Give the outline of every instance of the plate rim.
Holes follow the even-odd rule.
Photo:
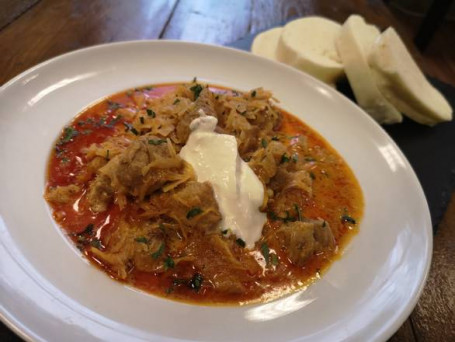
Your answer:
[[[427,242],[427,249],[425,252],[427,255],[423,276],[420,280],[419,285],[409,298],[411,299],[399,314],[399,318],[389,322],[378,331],[378,339],[389,339],[399,328],[403,324],[414,309],[422,293],[427,281],[432,260],[433,248],[433,234],[430,214],[427,200],[417,176],[412,166],[407,158],[399,147],[382,126],[378,125],[377,126],[387,138],[388,142],[393,144],[393,146],[403,159],[410,170],[411,177],[420,198],[424,201],[425,207],[425,215],[428,219],[429,225],[425,225],[425,229]],[[250,57],[251,53],[236,48],[203,43],[174,40],[129,40],[102,44],[98,44],[67,52],[53,57],[25,70],[12,78],[0,87],[0,95],[8,88],[35,71],[41,68],[60,60],[83,53],[90,51],[90,52],[114,46],[125,46],[138,44],[142,45],[155,44],[169,44],[199,46],[207,48],[226,50]],[[16,317],[5,309],[0,302],[0,320],[15,333],[25,340],[30,341],[36,336],[35,332],[22,324]],[[303,77],[308,77],[327,90],[334,93],[345,102],[355,106],[370,120],[374,122],[374,120],[352,101],[343,94],[335,90],[312,76],[286,65],[272,61],[260,56],[255,57],[291,70],[295,72],[299,72]],[[18,267],[22,268],[21,264],[11,256],[11,260],[16,263]]]

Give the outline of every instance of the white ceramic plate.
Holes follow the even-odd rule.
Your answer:
[[[432,235],[429,211],[421,188],[409,163],[386,133],[359,108],[329,87],[294,69],[236,50],[184,42],[142,41],[99,46],[66,54],[32,68],[3,86],[0,91],[0,310],[3,320],[23,337],[33,340],[76,341],[108,340],[112,341],[197,339],[214,341],[243,340],[280,341],[287,340],[364,341],[385,340],[403,323],[413,308],[423,287],[431,259]],[[261,86],[271,90],[281,102],[283,108],[298,116],[322,134],[341,154],[352,168],[364,192],[366,207],[359,234],[352,240],[341,259],[334,264],[321,280],[303,291],[267,304],[241,307],[207,307],[182,304],[145,294],[113,281],[82,258],[70,244],[53,221],[48,208],[42,197],[48,153],[60,129],[85,107],[103,97],[128,88],[148,84],[190,80],[195,76],[204,81],[245,90]]]

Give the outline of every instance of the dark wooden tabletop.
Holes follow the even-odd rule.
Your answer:
[[[422,19],[397,9],[398,1],[362,0],[241,0],[236,1],[148,0],[0,0],[0,85],[28,68],[57,55],[92,45],[117,41],[144,39],[176,39],[224,45],[296,16],[320,15],[341,22],[354,13],[363,15],[367,21],[383,29],[389,26],[394,26],[406,42],[417,62],[427,74],[455,87],[455,22],[443,22],[424,54],[417,51],[412,42]],[[390,340],[395,341],[455,341],[455,194],[452,198],[435,236],[432,265],[428,281],[419,302],[409,318]],[[4,326],[0,326],[0,341],[15,341],[19,339]]]

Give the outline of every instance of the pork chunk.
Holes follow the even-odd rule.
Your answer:
[[[315,254],[333,251],[335,246],[335,240],[331,229],[326,221],[320,220],[306,220],[304,221],[300,221],[285,223],[280,229],[278,233],[282,236],[287,255],[290,261],[294,264],[300,266],[304,265],[307,260]]]
[[[190,129],[189,126],[192,121],[200,116],[199,110],[202,110],[205,114],[205,115],[217,117],[215,109],[215,101],[213,93],[207,88],[204,88],[200,93],[198,98],[196,100],[194,109],[187,113],[183,115],[180,119],[177,125],[176,129],[176,133],[179,140],[182,144],[186,143],[190,133]]]

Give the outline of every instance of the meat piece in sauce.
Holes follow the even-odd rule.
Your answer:
[[[195,101],[195,105],[194,109],[184,114],[180,119],[177,125],[176,129],[176,133],[177,137],[182,144],[186,143],[190,133],[190,129],[189,126],[192,121],[200,116],[200,109],[205,113],[205,115],[217,117],[215,109],[215,101],[213,93],[206,87],[205,89],[204,87]]]
[[[151,135],[146,135],[135,141],[120,154],[109,161],[106,165],[99,169],[95,180],[91,183],[88,195],[89,202],[93,211],[98,212],[105,211],[113,198],[114,192],[118,192],[122,194],[129,195],[142,199],[163,186],[166,182],[175,180],[176,175],[182,172],[184,164],[183,160],[175,153],[172,146],[167,141]]]
[[[303,266],[307,260],[315,254],[333,251],[335,244],[335,240],[331,229],[326,221],[320,220],[306,220],[304,221],[297,221],[283,224],[277,233],[283,238],[283,246],[285,246],[287,256],[292,263],[299,266]]]
[[[48,189],[45,196],[48,201],[57,204],[66,204],[73,200],[76,195],[80,192],[80,187],[74,184],[70,184],[72,185],[62,186],[58,186],[51,188]]]
[[[270,141],[267,146],[267,147],[259,149],[254,153],[250,161],[249,160],[249,165],[255,173],[260,179],[264,184],[268,184],[273,176],[274,177],[277,171],[277,168],[280,163],[283,154],[287,151],[285,146],[281,142],[275,141]]]

